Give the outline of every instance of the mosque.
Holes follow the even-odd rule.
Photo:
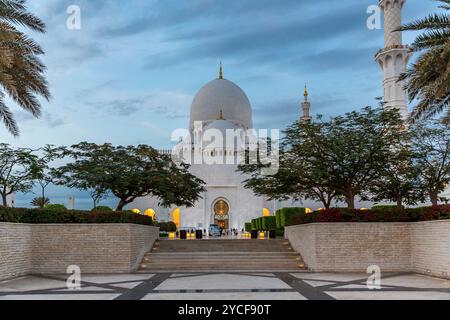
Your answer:
[[[236,161],[244,148],[239,147],[244,145],[248,147],[250,143],[256,144],[256,137],[246,140],[247,135],[253,128],[253,114],[251,104],[246,94],[238,85],[224,78],[221,65],[218,78],[208,83],[196,94],[191,107],[189,133],[187,139],[183,139],[175,148],[175,153],[184,156],[183,162],[191,164],[189,172],[206,182],[205,191],[194,208],[159,208],[157,199],[147,198],[138,199],[133,205],[138,208],[151,208],[158,213],[167,211],[167,217],[158,217],[168,220],[175,220],[179,227],[207,229],[210,224],[217,224],[224,229],[242,229],[245,223],[265,214],[269,215],[275,210],[275,203],[254,195],[251,190],[244,188],[243,182],[247,178],[236,170],[240,162]],[[206,143],[208,132],[223,137],[223,141]],[[227,141],[229,132],[234,134],[232,146]],[[186,154],[192,151],[192,159],[186,159]],[[202,160],[200,162],[190,161],[197,157]],[[304,111],[309,115],[309,109]],[[305,91],[305,101],[307,96]]]
[[[193,159],[199,156],[203,159],[207,157],[224,160],[216,163],[193,162],[190,168],[191,173],[206,182],[206,190],[194,208],[163,208],[158,205],[158,199],[150,198],[137,199],[132,205],[142,211],[150,208],[150,213],[156,213],[159,220],[174,221],[180,228],[194,228],[207,229],[210,224],[217,224],[224,229],[242,229],[245,223],[263,215],[272,215],[279,207],[300,206],[316,209],[321,205],[313,201],[271,201],[253,194],[251,190],[244,188],[243,182],[247,177],[237,171],[238,161],[224,161],[231,158],[235,160],[240,154],[240,150],[233,140],[231,147],[226,143],[227,131],[238,132],[249,132],[253,127],[253,114],[251,104],[245,92],[236,84],[224,78],[221,65],[218,78],[206,84],[196,95],[192,103],[187,139],[183,139],[175,148],[175,153],[185,155],[187,151]],[[402,33],[393,31],[401,25],[401,16],[404,0],[381,0],[379,5],[384,13],[385,46],[376,55],[375,59],[383,71],[383,85],[386,108],[397,108],[406,119],[408,115],[407,101],[402,82],[398,82],[399,77],[405,70],[411,54],[409,48],[402,43]],[[302,121],[311,121],[310,111],[311,107],[306,87],[301,105]],[[226,139],[217,143],[204,144],[204,132],[220,133]],[[358,207],[371,207],[370,203],[359,202]],[[244,139],[246,149],[251,143],[248,139]]]

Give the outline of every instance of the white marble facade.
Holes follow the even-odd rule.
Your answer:
[[[189,139],[179,143],[176,148],[177,152],[184,152],[184,156],[191,150],[199,157],[213,156],[223,157],[225,163],[227,154],[234,159],[233,164],[211,164],[208,160],[204,160],[200,163],[186,161],[191,164],[190,170],[192,174],[205,181],[207,191],[203,194],[195,206],[191,208],[180,208],[180,228],[193,228],[208,229],[209,225],[216,223],[223,224],[226,229],[234,228],[240,230],[244,227],[245,223],[262,216],[265,208],[272,212],[274,208],[274,202],[267,202],[264,198],[255,196],[251,190],[245,189],[242,182],[247,178],[236,171],[238,166],[237,157],[239,150],[236,142],[231,148],[226,145],[227,129],[237,134],[244,133],[253,128],[252,110],[249,100],[243,90],[231,81],[224,79],[221,71],[219,78],[208,83],[198,92],[192,103],[189,133]],[[173,212],[178,208],[163,208],[158,205],[158,199],[150,198],[136,199],[132,206],[142,211],[152,207],[156,212],[159,220],[173,221]],[[224,140],[218,144],[206,143],[202,138],[208,130],[222,133]],[[218,202],[228,210],[218,217],[218,213],[215,207]]]

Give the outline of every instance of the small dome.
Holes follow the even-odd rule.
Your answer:
[[[224,118],[242,126],[245,130],[253,127],[252,114],[251,106],[248,98],[242,89],[232,82],[225,79],[217,79],[208,83],[198,92],[193,101],[191,109],[190,124],[191,131],[192,130],[196,121],[206,122],[215,121],[218,117],[218,115],[222,113]]]
[[[220,131],[224,134],[224,138],[227,130],[232,130],[234,131],[240,129],[242,130],[242,127],[239,126],[230,121],[224,120],[216,120],[212,122],[205,127],[204,130],[213,129],[215,129]]]

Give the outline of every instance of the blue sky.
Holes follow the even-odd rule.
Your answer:
[[[84,140],[98,143],[133,144],[145,143],[158,148],[171,147],[170,134],[174,129],[187,127],[191,101],[198,90],[207,82],[218,76],[218,62],[223,61],[225,77],[243,88],[252,103],[255,126],[259,128],[284,128],[299,117],[304,83],[308,83],[314,114],[337,115],[375,103],[374,98],[382,95],[380,67],[374,62],[374,53],[383,46],[383,30],[369,30],[366,26],[367,6],[377,4],[377,0],[188,0],[43,0],[29,2],[29,8],[46,22],[48,28],[45,35],[30,34],[44,47],[46,54],[43,59],[48,68],[47,74],[52,95],[51,103],[43,102],[43,117],[37,121],[17,108],[15,113],[21,129],[21,138],[14,139],[0,126],[0,139],[16,146],[37,147],[45,144],[70,145]],[[429,0],[407,0],[404,9],[404,22],[419,18],[436,10],[436,2]],[[67,8],[74,3],[81,8],[82,29],[72,32],[66,28]],[[67,191],[54,188],[55,197],[66,198]],[[412,42],[414,33],[404,35],[404,43]]]

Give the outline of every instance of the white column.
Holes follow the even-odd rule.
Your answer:
[[[404,4],[405,0],[381,0],[379,5],[384,14],[385,47],[378,52],[376,56],[376,60],[382,68],[383,72],[384,102],[387,109],[395,108],[399,110],[405,120],[408,116],[407,98],[403,82],[398,82],[399,76],[406,71],[406,67],[410,57],[411,53],[408,47],[402,44],[402,32],[395,32],[393,31],[402,25],[402,8]]]

